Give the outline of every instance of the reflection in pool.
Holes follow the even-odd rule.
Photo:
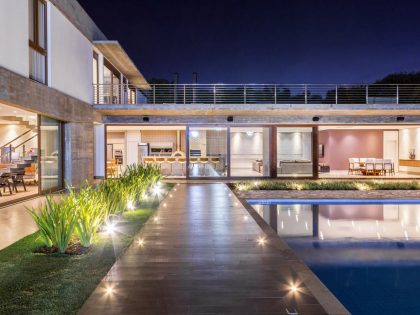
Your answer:
[[[249,202],[264,220],[285,240],[298,256],[302,259],[349,310],[353,314],[420,314],[420,300],[418,294],[420,287],[420,204],[376,201],[317,202],[309,201],[262,201],[254,200]]]

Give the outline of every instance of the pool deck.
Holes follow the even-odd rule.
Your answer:
[[[149,219],[137,238],[145,241],[141,246],[135,241],[113,267],[84,304],[79,314],[284,314],[296,310],[299,315],[336,314],[349,314],[343,306],[276,234],[253,210],[240,200],[223,184],[181,184],[164,200],[153,218]],[[298,288],[298,292],[292,292],[291,287],[294,283]],[[265,240],[264,245],[256,241],[261,237]]]

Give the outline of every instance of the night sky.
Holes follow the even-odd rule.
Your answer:
[[[361,83],[372,82],[392,72],[420,71],[420,1],[396,0],[236,0],[187,0],[183,1],[169,0],[78,0],[109,39],[119,41],[131,57],[146,78],[164,78],[172,80],[174,71],[180,73],[180,82],[191,83],[193,71],[198,72],[198,83]]]

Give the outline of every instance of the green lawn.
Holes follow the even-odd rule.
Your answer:
[[[140,209],[128,212],[123,216],[123,220],[116,226],[116,231],[111,235],[101,232],[92,250],[87,254],[78,256],[33,254],[33,250],[41,245],[38,236],[38,232],[28,236],[23,239],[0,251],[0,314],[75,314],[100,281],[106,274],[116,260],[132,242],[138,232],[147,220],[154,212],[160,202],[154,202],[141,205]]]

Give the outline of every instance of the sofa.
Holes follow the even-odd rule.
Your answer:
[[[307,160],[283,160],[279,162],[278,169],[278,174],[312,174],[313,170],[313,164],[311,161]]]

